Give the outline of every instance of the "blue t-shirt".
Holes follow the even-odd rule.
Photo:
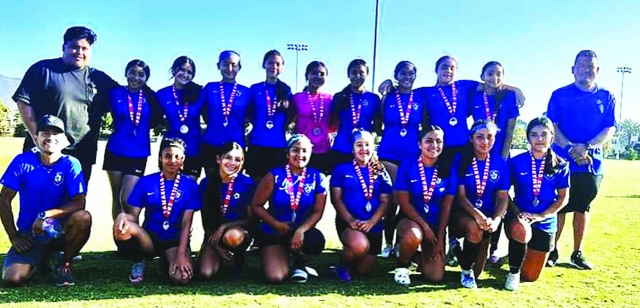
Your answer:
[[[385,169],[379,174],[375,178],[372,197],[370,202],[371,208],[367,211],[367,205],[368,201],[365,197],[363,189],[352,162],[348,162],[339,165],[334,168],[330,181],[330,188],[340,188],[341,192],[342,200],[347,210],[355,219],[363,221],[371,218],[380,206],[380,194],[392,194],[392,183],[388,173]],[[367,167],[359,167],[368,190],[371,181]],[[371,232],[381,232],[383,227],[382,220],[371,229]]]
[[[269,206],[268,210],[269,214],[277,220],[283,222],[290,222],[290,226],[293,231],[305,222],[312,213],[314,208],[316,195],[321,194],[326,194],[327,190],[326,176],[317,170],[312,168],[307,167],[307,172],[302,194],[295,215],[295,221],[291,221],[294,216],[291,206],[291,200],[288,191],[290,185],[287,179],[285,167],[278,167],[270,171],[274,178],[274,186],[272,195],[269,201]],[[263,232],[267,234],[277,234],[278,232],[271,226],[263,222],[260,227]],[[292,174],[294,195],[297,195],[299,180],[299,176]]]
[[[383,121],[384,129],[378,150],[378,154],[381,159],[397,160],[398,161],[417,158],[419,154],[419,137],[420,127],[423,121],[424,110],[426,101],[422,91],[413,90],[413,104],[407,125],[403,127],[399,109],[397,103],[396,93],[391,93],[387,95],[383,104]],[[402,112],[406,115],[410,94],[400,94],[402,105]],[[403,128],[407,130],[406,135],[402,137],[401,132]]]
[[[438,175],[433,193],[427,205],[424,204],[423,189],[421,181],[418,159],[410,159],[402,162],[398,170],[396,181],[394,184],[394,190],[408,192],[410,196],[410,203],[421,216],[432,228],[436,228],[439,222],[442,202],[447,195],[455,196],[457,187],[455,173],[452,171],[449,178],[444,178],[440,175]],[[428,188],[430,187],[432,178],[435,168],[425,166],[424,169]],[[432,231],[436,232],[437,228]]]
[[[186,144],[186,151],[185,155],[189,157],[198,156],[201,139],[200,124],[200,118],[202,106],[200,101],[188,104],[186,121],[182,122],[180,113],[184,117],[184,90],[180,89],[176,89],[176,94],[179,101],[179,106],[173,95],[173,86],[169,86],[162,89],[157,92],[157,97],[159,101],[165,117],[169,125],[169,129],[164,136],[168,138],[181,138]],[[182,125],[188,126],[188,131],[185,135],[179,131]]]
[[[230,202],[224,216],[224,222],[233,222],[247,219],[249,207],[252,201],[254,188],[254,183],[252,179],[244,173],[239,173],[234,182],[233,193],[232,191]],[[222,210],[223,203],[228,189],[229,183],[224,183],[219,187],[220,195],[220,208],[214,210],[216,213]],[[204,178],[200,184],[200,190],[201,194],[205,193],[208,185],[208,178]],[[204,206],[209,206],[211,205],[204,204]]]
[[[121,86],[115,88],[110,92],[111,112],[113,120],[114,130],[107,143],[107,149],[116,155],[131,158],[145,158],[150,156],[150,132],[151,108],[144,93],[142,94],[143,99],[141,116],[137,128],[131,119],[128,101],[130,95],[133,108],[134,120],[138,111],[139,92],[132,93],[125,87]]]
[[[417,90],[424,93],[427,101],[427,108],[429,119],[431,125],[436,125],[442,128],[445,136],[443,145],[447,147],[462,146],[467,145],[469,133],[467,119],[470,115],[470,107],[473,103],[473,96],[478,86],[479,82],[468,80],[454,81],[456,89],[456,106],[454,116],[457,122],[457,125],[451,125],[450,120],[452,116],[438,88],[441,88],[449,103],[453,105],[452,86],[450,85],[442,87],[438,86],[421,88]]]
[[[516,119],[519,115],[519,110],[517,106],[515,91],[505,91],[505,93],[501,103],[496,113],[496,107],[495,96],[492,94],[487,96],[487,106],[488,104],[490,118],[487,118],[486,108],[484,98],[484,91],[476,91],[474,97],[472,114],[474,122],[480,120],[493,120],[496,124],[498,128],[498,132],[495,137],[495,142],[491,152],[492,157],[501,157],[504,146],[508,124],[511,119]],[[510,145],[505,146],[510,147]]]
[[[144,229],[156,235],[163,240],[179,240],[182,227],[182,221],[183,215],[186,210],[191,210],[198,211],[201,207],[201,196],[196,181],[185,175],[181,176],[180,181],[171,213],[167,220],[163,215],[160,187],[160,172],[141,177],[128,198],[128,203],[132,206],[145,209]],[[166,202],[169,202],[174,183],[174,180],[165,180],[165,190]],[[164,231],[163,226],[165,221],[169,222],[169,228]]]
[[[246,110],[249,104],[251,97],[250,89],[242,85],[238,84],[230,113],[227,119],[227,126],[224,126],[225,118],[223,114],[221,97],[220,92],[220,82],[210,82],[203,89],[198,104],[202,105],[207,107],[208,119],[207,127],[204,134],[202,141],[210,145],[218,147],[228,142],[236,142],[244,148],[245,144],[244,130]],[[230,103],[230,99],[234,85],[233,83],[223,83],[224,95],[225,97],[224,102],[226,106]]]
[[[551,206],[557,200],[558,190],[569,187],[569,167],[566,165],[556,173],[550,175],[544,174],[538,199],[540,203],[536,206],[533,205],[534,196],[533,192],[532,157],[529,151],[513,157],[509,162],[511,171],[511,181],[514,186],[515,196],[514,202],[521,211],[538,214],[543,212]],[[536,228],[549,233],[557,232],[557,214],[533,224],[532,227]],[[539,170],[542,160],[536,160],[536,170]]]
[[[268,84],[264,82],[253,84],[250,89],[251,95],[251,99],[250,103],[253,111],[251,121],[253,126],[249,138],[251,145],[274,148],[286,148],[286,133],[285,135],[287,115],[286,109],[277,106],[278,102],[276,98],[277,86],[274,84]],[[274,115],[269,117],[268,113],[267,94],[275,111]],[[289,90],[286,98],[291,99],[292,94]]]
[[[39,153],[35,148],[31,151],[22,153],[17,155],[10,164],[0,180],[0,184],[15,191],[19,192],[20,208],[17,223],[18,232],[30,232],[32,224],[37,217],[38,213],[52,209],[59,208],[67,204],[78,194],[86,194],[87,189],[82,168],[78,160],[72,156],[64,155],[51,166],[46,166],[41,163],[39,157]]]
[[[573,143],[581,143],[585,144],[606,128],[616,127],[615,109],[616,101],[614,95],[608,90],[597,85],[591,92],[583,91],[573,84],[571,84],[553,92],[548,105],[547,116],[553,121],[568,140]],[[589,153],[593,159],[593,165],[580,166],[569,156],[567,150],[554,143],[553,150],[568,161],[571,172],[588,172],[599,175],[603,174],[602,162],[604,158],[602,148],[600,147],[590,150]]]
[[[482,203],[479,209],[485,216],[492,217],[495,213],[496,208],[497,192],[503,190],[508,191],[511,185],[510,181],[509,168],[505,161],[498,156],[490,156],[490,164],[488,178],[482,197]],[[476,189],[481,183],[476,181],[473,168],[473,164],[469,164],[464,175],[460,177],[458,185],[464,185],[466,196],[473,206],[477,207],[476,202],[478,198]],[[482,181],[486,165],[486,161],[481,161],[477,161],[479,177]]]
[[[353,113],[357,118],[358,106],[362,106],[361,108],[360,117],[356,129],[372,132],[373,126],[373,122],[376,117],[380,117],[380,98],[375,94],[370,92],[366,92],[362,94],[354,93],[349,94],[353,97],[354,108]],[[350,105],[349,108],[344,109],[339,112],[339,126],[337,134],[334,140],[332,149],[339,152],[347,154],[353,154],[353,144],[352,140],[354,127],[353,123],[352,112]]]

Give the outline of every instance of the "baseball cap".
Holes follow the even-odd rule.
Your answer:
[[[73,144],[75,143],[74,139],[70,135],[66,133],[65,128],[64,122],[59,118],[55,116],[51,115],[45,115],[37,121],[36,126],[36,133],[48,129],[54,129],[57,131],[66,135],[70,143]]]

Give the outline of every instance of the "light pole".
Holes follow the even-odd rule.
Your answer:
[[[618,67],[617,70],[617,72],[622,74],[621,84],[621,88],[620,103],[619,102],[620,108],[619,107],[620,113],[620,117],[619,119],[621,123],[622,121],[622,107],[623,97],[624,77],[625,73],[631,73],[632,69],[631,67]]]
[[[374,37],[373,48],[373,54],[372,73],[371,77],[372,75],[371,81],[372,79],[372,84],[371,91],[375,93],[375,74],[376,70],[377,54],[377,42],[378,38],[379,18],[379,0],[376,0],[375,13]]]
[[[299,69],[298,62],[299,57],[298,56],[300,51],[307,51],[309,47],[305,44],[287,44],[287,49],[290,50],[295,50],[296,52],[296,92],[298,92],[298,73]]]

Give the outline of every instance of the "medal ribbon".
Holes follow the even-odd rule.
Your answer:
[[[230,206],[231,197],[233,193],[234,185],[236,177],[235,176],[229,179],[228,187],[223,200],[223,205],[221,209],[222,214],[226,214],[229,204]]]
[[[286,174],[288,183],[289,183],[287,192],[290,198],[291,209],[295,212],[299,204],[303,191],[304,184],[306,176],[307,168],[303,168],[299,180],[298,188],[294,195],[294,183],[290,167],[288,164],[285,169],[286,169]]]
[[[361,116],[362,108],[362,102],[364,95],[364,93],[360,100],[356,110],[355,104],[353,98],[353,93],[351,93],[350,96],[350,105],[351,115],[352,117],[353,129],[357,129],[361,126],[359,124]]]
[[[450,103],[450,102],[446,95],[440,86],[439,85],[437,89],[446,105],[449,112],[452,117],[456,117],[455,116],[457,105],[457,93],[455,85],[455,82],[451,84],[452,94],[452,99],[453,103]]]
[[[374,187],[374,183],[377,177],[378,176],[373,174],[373,170],[374,169],[369,166],[367,166],[367,170],[369,175],[369,178],[370,182],[368,186],[366,184],[362,173],[356,161],[357,160],[353,160],[353,163],[355,171],[361,185],[364,195],[368,202],[370,202],[372,198],[373,194]]]
[[[485,110],[486,115],[486,119],[492,121],[494,123],[497,116],[497,110],[495,110],[493,116],[491,114],[488,99],[487,93],[485,92],[483,92],[483,99]]]
[[[314,98],[309,90],[307,92],[309,103],[311,107],[313,118],[314,123],[317,123],[321,121],[324,115],[324,101],[322,97],[319,93],[315,96],[319,98],[320,103],[318,108],[319,109],[319,113],[316,112],[316,106],[314,103]]]
[[[231,94],[228,102],[226,104],[225,99],[223,83],[221,81],[219,84],[220,95],[222,108],[222,113],[224,118],[228,121],[228,118],[230,114],[236,95],[238,85],[234,82]]]
[[[185,123],[187,118],[189,109],[187,104],[184,104],[182,108],[183,108],[182,112],[178,112],[181,123]],[[173,86],[172,87],[172,91],[174,99],[179,111],[180,106],[180,102],[178,97],[177,94],[175,85]]]
[[[138,100],[137,107],[137,112],[136,110],[134,114],[133,103],[133,101],[129,92],[128,94],[127,92],[128,106],[130,118],[136,128],[139,124],[141,119],[142,110],[143,98],[143,94],[142,90],[139,90]]]
[[[482,199],[487,183],[489,174],[490,164],[490,157],[491,156],[487,155],[482,179],[480,179],[479,169],[476,156],[473,159],[472,164],[474,175],[476,185],[476,189],[477,199]]]
[[[172,211],[173,206],[175,202],[176,195],[177,195],[178,188],[180,181],[181,175],[179,172],[176,176],[168,202],[167,202],[166,198],[165,175],[163,171],[160,175],[160,186],[161,202],[163,214],[164,218],[168,220]]]
[[[273,117],[276,111],[276,103],[274,102],[272,102],[271,97],[268,90],[267,89],[267,85],[265,81],[265,92],[267,107],[267,114],[270,119]]]
[[[435,189],[436,184],[438,177],[438,171],[436,167],[434,170],[429,187],[427,187],[426,175],[425,174],[423,160],[421,156],[418,161],[420,175],[423,193],[423,199],[425,204],[428,204],[432,196]]]
[[[530,152],[532,164],[532,178],[533,194],[536,199],[540,194],[542,181],[544,173],[545,166],[545,162],[544,158],[541,162],[541,165],[539,170],[540,171],[536,170],[536,162],[535,164],[536,159],[534,158],[533,153]]]
[[[396,99],[401,121],[403,128],[408,124],[413,105],[413,96],[414,92],[412,91],[411,91],[408,103],[406,113],[404,110],[403,112],[402,103],[399,90],[397,91],[396,92]]]

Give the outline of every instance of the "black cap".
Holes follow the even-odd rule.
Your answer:
[[[65,133],[71,144],[74,144],[74,139],[70,135],[66,133],[65,128],[64,122],[59,118],[55,116],[51,115],[45,115],[37,121],[36,126],[36,133],[48,129],[54,129],[61,133]]]

